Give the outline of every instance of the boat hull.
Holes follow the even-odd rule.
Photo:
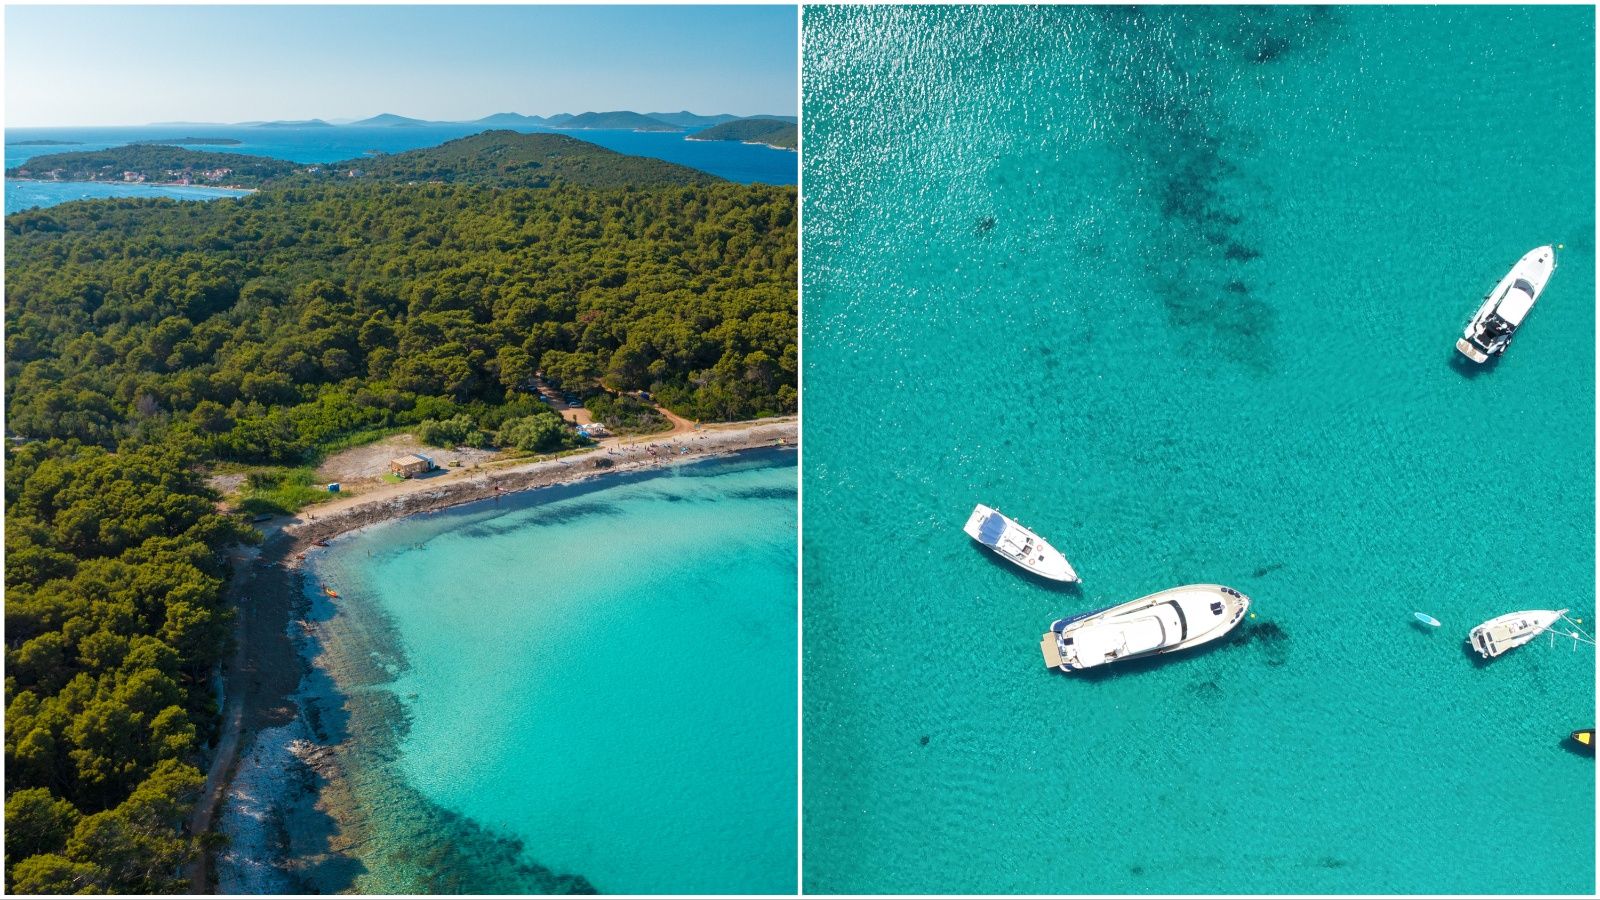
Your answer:
[[[1487,621],[1473,628],[1465,641],[1484,659],[1497,657],[1512,649],[1524,645],[1545,632],[1563,617],[1568,609],[1555,610],[1531,610],[1509,613]]]
[[[1594,729],[1581,729],[1571,733],[1570,738],[1573,742],[1589,752],[1591,754],[1595,752],[1594,737]]]
[[[1502,354],[1542,292],[1555,268],[1554,249],[1548,245],[1536,248],[1523,256],[1491,291],[1466,327],[1462,337],[1456,341],[1456,350],[1474,362],[1482,365],[1492,356]],[[1496,327],[1488,327],[1491,320]]]
[[[1149,657],[1194,647],[1222,638],[1241,622],[1251,600],[1237,590],[1216,584],[1198,584],[1169,589],[1130,602],[1060,620],[1041,639],[1041,652],[1047,667],[1070,672],[1129,659]]]
[[[1045,579],[1066,583],[1079,582],[1079,577],[1064,555],[1045,540],[995,509],[978,504],[962,529],[975,541],[992,552],[1022,569]]]

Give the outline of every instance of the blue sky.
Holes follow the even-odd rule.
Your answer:
[[[797,15],[793,5],[745,6],[8,6],[5,11],[6,126],[135,125],[172,120],[221,122],[314,118],[360,118],[386,111],[426,119],[473,119],[497,112],[536,114],[612,110],[794,115],[797,103]]]

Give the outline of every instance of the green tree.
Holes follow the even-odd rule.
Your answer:
[[[550,452],[561,448],[566,439],[567,432],[555,417],[546,415],[524,417],[509,420],[502,425],[496,435],[496,441],[499,445],[525,451]]]
[[[7,798],[5,805],[5,845],[8,858],[20,860],[39,854],[61,852],[80,817],[78,810],[68,801],[56,797],[46,788],[29,788],[17,791]]]
[[[66,895],[106,893],[106,874],[103,869],[91,863],[75,861],[55,853],[46,853],[22,859],[11,867],[11,892],[22,895]]]

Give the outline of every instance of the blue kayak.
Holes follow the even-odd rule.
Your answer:
[[[1428,615],[1421,612],[1414,612],[1413,614],[1416,620],[1426,625],[1434,627],[1440,627],[1442,622]]]

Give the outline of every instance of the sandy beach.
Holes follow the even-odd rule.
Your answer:
[[[258,858],[263,853],[280,860],[298,843],[297,855],[304,855],[306,839],[327,850],[323,866],[343,863],[337,824],[316,810],[318,790],[338,773],[322,771],[329,759],[308,742],[300,699],[314,652],[304,623],[309,612],[299,564],[308,549],[344,533],[395,519],[530,489],[577,482],[759,448],[797,445],[798,420],[790,418],[702,427],[625,444],[609,441],[593,450],[530,462],[490,463],[393,484],[306,508],[297,516],[264,523],[262,546],[235,548],[229,594],[237,613],[235,655],[224,668],[223,724],[202,796],[189,823],[193,834],[215,829],[229,835],[234,849],[200,861],[191,872],[191,888],[195,893],[280,891],[297,892],[313,886],[299,883],[292,873]]]

